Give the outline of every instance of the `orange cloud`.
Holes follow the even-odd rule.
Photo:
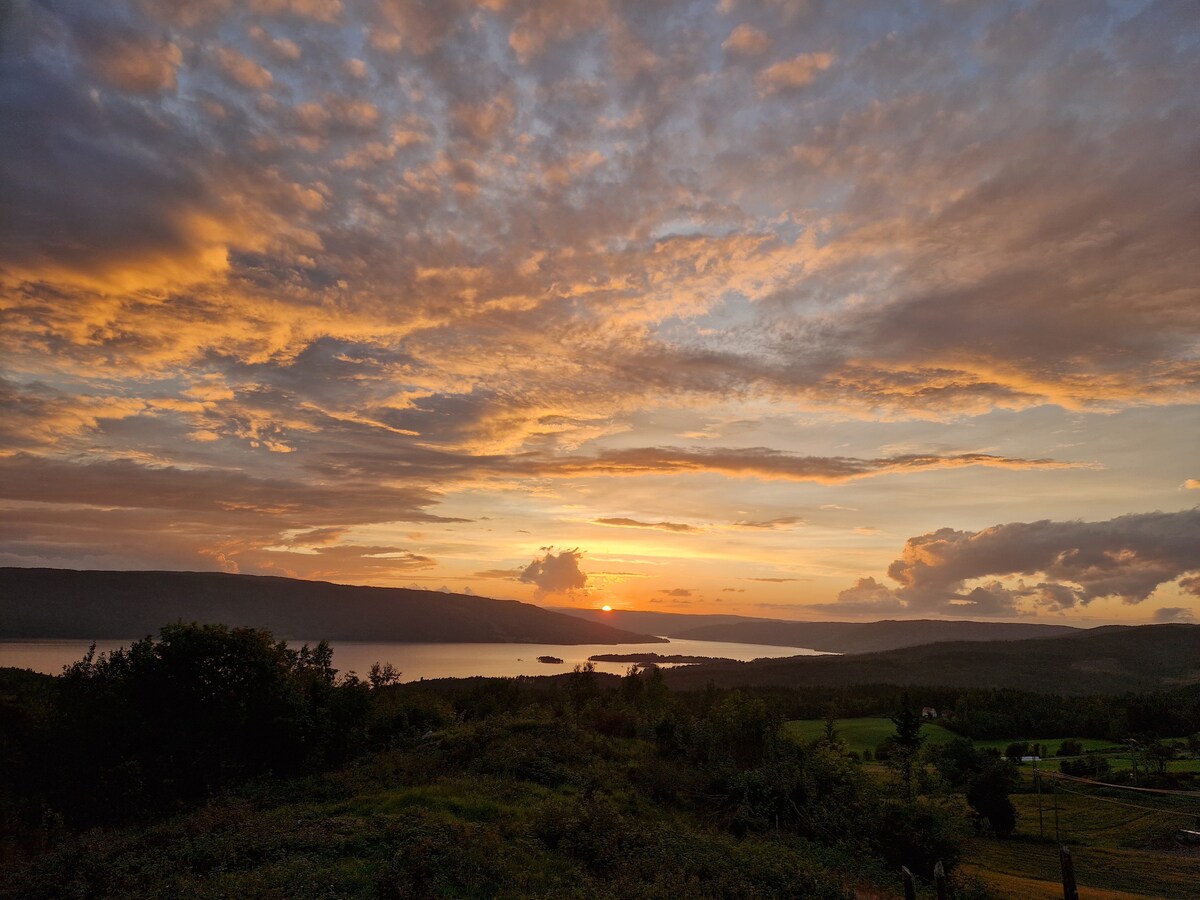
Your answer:
[[[811,84],[820,73],[828,69],[834,62],[834,55],[826,52],[803,53],[791,59],[776,63],[763,70],[757,77],[756,81],[761,91],[770,94],[785,90],[805,87]]]
[[[738,25],[722,44],[722,48],[728,52],[739,55],[751,56],[761,54],[770,48],[772,41],[765,32],[744,23]]]
[[[166,41],[150,39],[140,35],[108,31],[98,31],[89,35],[85,47],[85,53],[92,68],[101,78],[117,89],[130,93],[151,95],[176,89],[176,73],[183,60],[183,53],[176,44]]]
[[[271,72],[253,60],[236,50],[228,47],[216,47],[213,51],[213,55],[221,69],[236,83],[245,88],[262,90],[270,86],[274,80]]]

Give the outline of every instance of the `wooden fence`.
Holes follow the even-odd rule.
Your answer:
[[[1073,862],[1070,849],[1064,845],[1059,850],[1064,900],[1080,900],[1075,878]],[[942,861],[937,861],[933,874],[937,900],[947,900],[951,895],[949,886]],[[916,881],[911,871],[906,867],[901,868],[905,900],[916,900]]]

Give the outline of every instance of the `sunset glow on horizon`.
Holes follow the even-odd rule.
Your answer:
[[[0,318],[0,565],[96,569],[211,570],[464,592],[554,606],[815,619],[1032,617],[1066,623],[1197,621],[1200,608],[1200,18],[1189,4],[1020,2],[782,3],[754,0],[650,4],[599,0],[286,0],[78,3],[11,3],[0,18]]]

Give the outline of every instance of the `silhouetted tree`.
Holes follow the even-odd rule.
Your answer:
[[[205,796],[236,778],[269,771],[286,773],[341,761],[365,718],[365,686],[352,679],[338,688],[328,643],[294,650],[260,629],[178,623],[162,629],[157,639],[149,637],[99,657],[93,651],[65,670],[58,688],[56,747],[64,773],[59,800],[86,820],[120,818],[166,801]]]
[[[831,703],[826,709],[824,717],[824,739],[826,744],[833,746],[838,743],[838,732],[836,727],[837,719],[837,708]]]
[[[917,711],[913,707],[909,696],[906,692],[902,697],[899,709],[891,718],[896,730],[890,739],[891,746],[890,759],[900,772],[909,798],[913,796],[913,770],[914,760],[924,740],[920,733],[923,722]]]

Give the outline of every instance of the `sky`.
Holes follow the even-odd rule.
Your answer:
[[[557,605],[816,619],[968,617],[1080,623],[1195,621],[1200,615],[1200,13],[1195,2],[909,0],[657,2],[605,0],[10,0],[0,13],[0,566],[223,571],[458,591]]]

